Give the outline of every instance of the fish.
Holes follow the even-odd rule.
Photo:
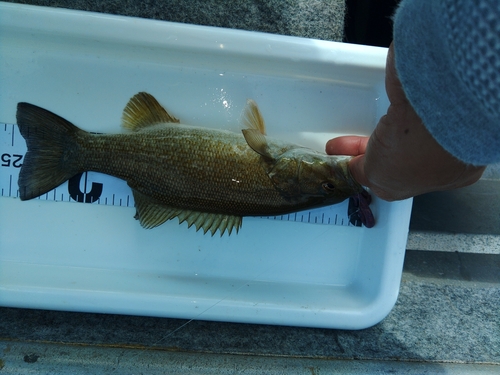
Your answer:
[[[266,136],[266,126],[259,108],[253,100],[248,100],[242,114],[243,128],[240,133],[184,124],[168,112],[150,93],[139,92],[130,99],[123,112],[122,125],[126,131],[118,134],[100,134],[87,132],[54,113],[30,103],[20,102],[17,106],[17,124],[27,146],[18,181],[20,199],[24,201],[43,195],[79,173],[93,171],[111,175],[126,181],[132,191],[135,202],[136,218],[144,228],[154,228],[174,218],[211,234],[240,231],[243,216],[274,216],[339,203],[352,196],[358,196],[365,190],[350,174],[348,164],[350,156],[331,156],[291,143]]]

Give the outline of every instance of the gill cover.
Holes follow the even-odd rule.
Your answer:
[[[243,124],[247,127],[241,131],[247,143],[254,151],[262,156],[263,166],[267,174],[275,186],[285,198],[290,199],[300,193],[300,188],[298,182],[298,162],[295,158],[284,155],[283,151],[289,151],[286,149],[282,149],[277,152],[272,150],[267,141],[266,134],[266,130],[264,120],[257,105],[254,101],[249,99],[244,110],[243,117]]]
[[[242,132],[249,147],[262,156],[262,166],[275,187],[286,200],[293,201],[301,200],[307,197],[337,197],[339,202],[355,192],[350,185],[348,189],[337,189],[337,184],[342,185],[345,178],[341,168],[337,165],[335,157],[323,155],[307,148],[294,145],[289,145],[281,147],[269,144],[266,137],[265,123],[256,103],[252,100],[248,100],[243,115],[243,122],[246,127]]]

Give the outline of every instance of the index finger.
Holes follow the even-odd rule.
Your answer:
[[[327,154],[332,155],[341,155],[356,156],[361,155],[365,153],[369,137],[359,136],[341,136],[332,139],[327,142],[325,149]]]

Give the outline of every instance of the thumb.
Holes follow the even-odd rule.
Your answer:
[[[360,184],[364,186],[369,187],[370,183],[366,177],[364,170],[365,170],[365,154],[354,157],[349,163],[349,169],[351,174],[356,181]]]

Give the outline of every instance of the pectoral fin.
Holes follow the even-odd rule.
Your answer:
[[[269,148],[266,137],[256,129],[243,129],[242,132],[245,139],[248,145],[256,152],[263,156],[267,161],[271,161],[275,158],[270,154]]]
[[[270,152],[269,146],[266,137],[266,129],[264,120],[255,101],[248,99],[243,114],[243,123],[246,128],[242,130],[243,135],[248,145],[256,152],[265,158],[267,162],[272,162],[274,159]]]
[[[212,237],[218,229],[221,236],[227,231],[229,236],[235,228],[237,233],[242,224],[242,217],[223,214],[209,213],[190,210],[171,207],[163,204],[138,191],[133,188],[133,193],[136,205],[137,212],[136,217],[144,228],[148,229],[153,228],[162,224],[168,220],[178,217],[180,224],[186,221],[189,227],[195,225],[197,231],[202,227],[205,235],[210,230]]]
[[[138,131],[147,127],[163,123],[179,123],[178,119],[170,115],[158,102],[152,95],[144,92],[140,92],[131,98],[125,108],[122,117],[122,126],[133,131]]]
[[[266,129],[264,120],[262,115],[255,101],[248,99],[244,110],[243,117],[243,123],[247,129],[252,129],[257,130],[260,134],[266,135]]]

